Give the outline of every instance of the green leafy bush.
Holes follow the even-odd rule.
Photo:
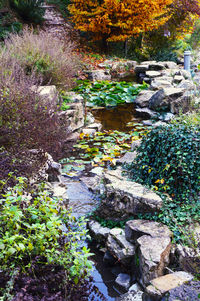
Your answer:
[[[11,34],[9,38],[5,42],[5,47],[0,50],[0,63],[6,61],[15,59],[18,64],[23,68],[27,75],[35,74],[40,80],[41,84],[45,85],[48,84],[53,84],[59,86],[63,86],[67,88],[71,86],[73,82],[73,78],[76,72],[77,67],[77,63],[76,57],[73,53],[73,45],[69,42],[64,43],[59,39],[46,32],[41,31],[37,34],[27,28],[26,27],[20,35],[15,34]]]
[[[119,104],[128,103],[133,103],[136,97],[141,90],[145,89],[149,86],[145,83],[142,85],[133,85],[132,83],[124,82],[97,81],[93,83],[87,81],[78,81],[79,85],[73,90],[79,92],[83,95],[87,102],[87,106],[115,106]]]
[[[91,255],[86,247],[79,244],[78,241],[84,240],[87,234],[84,219],[77,220],[71,215],[70,211],[61,206],[58,199],[52,198],[42,185],[38,187],[38,190],[31,193],[25,193],[25,183],[23,178],[18,178],[19,182],[16,186],[8,190],[4,197],[0,199],[0,208],[1,212],[0,219],[0,261],[1,269],[8,271],[14,271],[17,267],[20,271],[25,272],[31,267],[32,262],[36,257],[38,264],[42,265],[49,264],[55,264],[63,267],[66,271],[66,275],[68,279],[72,279],[77,283],[81,277],[85,277],[91,269],[92,265],[88,258]]]
[[[43,3],[44,5],[44,0],[9,0],[11,8],[13,8],[17,13],[25,22],[29,23],[33,23],[38,24],[42,23],[45,12],[45,8],[42,7]]]
[[[155,128],[144,137],[141,145],[138,151],[138,155],[135,162],[131,165],[132,171],[132,176],[134,179],[138,179],[143,183],[160,190],[160,191],[167,192],[177,200],[183,202],[188,200],[197,199],[200,188],[200,135],[199,126],[195,127],[189,127],[181,124]]]

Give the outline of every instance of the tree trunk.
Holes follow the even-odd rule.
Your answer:
[[[128,49],[128,39],[126,39],[124,43],[124,51],[125,59],[127,57]]]

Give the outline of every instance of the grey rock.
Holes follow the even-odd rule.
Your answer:
[[[146,108],[136,108],[136,110],[135,110],[138,116],[139,114],[139,116],[147,119],[151,118],[155,118],[157,116],[155,111],[150,110],[152,109]]]
[[[87,176],[89,177],[85,176],[80,178],[81,181],[86,185],[88,189],[94,192],[98,192],[100,190],[101,178],[99,176],[95,175],[96,176]]]
[[[82,128],[82,133],[86,135],[94,135],[96,133],[96,129],[92,128],[84,128],[83,130]]]
[[[161,76],[161,72],[155,71],[146,71],[146,76],[150,78],[156,78]]]
[[[121,287],[125,289],[126,290],[128,290],[130,286],[130,283],[131,279],[130,275],[124,273],[120,273],[117,277],[115,281],[116,284]]]
[[[152,237],[172,237],[172,233],[168,228],[168,227],[160,223],[152,221],[144,220],[131,220],[127,222],[125,228],[125,235],[127,240],[132,243],[135,243],[138,238],[144,235],[148,235]]]
[[[135,253],[135,247],[126,240],[124,230],[119,228],[115,228],[111,230],[110,231],[107,240],[106,245],[111,254],[116,258],[122,263],[125,264],[125,265],[130,263]]]
[[[31,89],[39,94],[44,100],[47,99],[48,101],[52,101],[58,98],[58,93],[56,87],[57,86],[51,85],[47,86],[38,86],[40,87],[33,86]]]
[[[165,109],[169,108],[169,103],[173,101],[175,99],[183,95],[184,91],[184,89],[180,88],[164,88],[162,89],[157,91],[151,98],[149,102],[149,105],[150,109],[155,109],[153,110],[161,109]]]
[[[81,95],[71,91],[70,92],[66,92],[66,97],[67,95],[70,99],[71,97],[71,99],[73,103],[83,103],[84,99],[83,100],[83,96],[81,96]]]
[[[87,128],[92,129],[94,129],[98,131],[101,131],[102,127],[102,124],[100,123],[92,123],[88,125]]]
[[[101,242],[105,242],[107,238],[110,231],[110,229],[106,227],[102,227],[97,221],[92,221],[94,220],[87,222],[87,226],[89,230],[91,237],[93,237],[96,241]]]
[[[154,93],[153,91],[144,90],[142,91],[138,94],[138,95],[135,100],[135,103],[141,107],[148,107],[150,98],[151,98]]]
[[[162,70],[166,68],[165,66],[166,65],[161,62],[156,62],[158,63],[151,62],[153,63],[149,63],[149,70],[158,71],[158,70]]]
[[[171,246],[171,241],[170,237],[165,236],[153,237],[152,237],[148,235],[144,235],[137,239],[137,242],[139,246],[138,252],[139,258],[139,275],[140,273],[139,281],[143,287],[144,287],[149,284],[152,279],[159,277],[163,275],[166,267],[168,266],[169,262],[169,258]]]
[[[136,283],[132,285],[131,286],[129,289],[129,291],[132,291],[137,292],[141,290],[141,288],[139,284],[137,283]]]
[[[133,141],[131,145],[131,150],[134,151],[132,150],[137,150],[137,149],[141,144],[142,139],[138,139],[138,140]]]
[[[175,75],[174,80],[173,78],[173,83],[178,84],[184,80],[184,77],[181,75]]]
[[[137,152],[135,151],[133,152],[128,152],[122,157],[115,162],[120,165],[121,164],[128,164],[132,163],[135,159],[137,155]]]
[[[184,284],[173,289],[167,293],[165,297],[162,298],[162,301],[178,301],[176,300],[185,301],[189,301],[187,300],[195,301],[199,301],[200,291],[200,281],[190,281],[189,283],[185,284]]]
[[[66,130],[69,134],[79,129],[84,126],[84,115],[85,115],[84,111],[84,107],[83,102],[77,102],[70,105],[71,109],[64,111],[63,111],[59,113],[59,117],[62,122],[66,127]]]
[[[92,80],[111,80],[111,76],[109,71],[107,69],[106,71],[101,69],[97,70],[92,70],[87,72],[88,76],[89,79]]]
[[[183,80],[180,84],[179,83],[177,87],[180,88],[182,88],[188,91],[192,91],[196,90],[195,80],[195,78],[193,83],[193,81],[189,80]]]
[[[115,217],[126,218],[129,216],[138,214],[146,212],[151,213],[157,211],[159,211],[162,206],[162,199],[154,192],[139,184],[135,182],[129,181],[126,177],[122,176],[120,170],[113,170],[111,171],[106,171],[104,178],[104,182],[108,184],[105,185],[105,199],[101,203],[98,213],[103,217]]]
[[[175,273],[165,275],[151,280],[151,284],[150,285],[146,287],[146,291],[147,295],[151,297],[154,300],[159,300],[168,292],[175,289],[175,288],[179,287],[185,283],[192,280],[193,278],[193,276],[183,271],[178,271],[180,272],[173,272]],[[193,299],[190,300],[193,301]],[[188,300],[190,299],[185,299]]]
[[[154,123],[150,120],[144,120],[142,121],[143,125],[148,126],[152,126],[153,124]]]
[[[153,123],[153,127],[163,126],[167,126],[167,124],[165,122],[159,121],[155,123]]]
[[[162,62],[166,68],[171,69],[177,69],[178,65],[174,62],[170,61],[164,61],[166,62]]]
[[[148,64],[142,64],[140,65],[136,65],[134,70],[136,74],[142,73],[148,70],[148,66],[149,68]]]
[[[174,117],[175,119],[175,115],[171,113],[167,112],[169,113],[166,113],[160,116],[159,119],[164,121],[167,122],[173,119]]]
[[[189,111],[191,102],[192,100],[192,95],[188,92],[186,91],[183,95],[174,100],[170,100],[169,102],[170,108],[170,112],[174,114],[179,114],[180,112],[185,113]]]
[[[174,87],[172,85],[172,78],[170,77],[165,76],[167,77],[162,76],[164,77],[162,77],[153,79],[151,83],[151,88],[154,90],[158,90],[164,88],[170,88]]]
[[[115,301],[143,301],[143,292],[141,291],[136,292],[132,291],[129,292],[121,296],[116,298]]]

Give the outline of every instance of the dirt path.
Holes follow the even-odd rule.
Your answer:
[[[46,5],[42,6],[46,9],[44,18],[45,20],[42,27],[45,30],[49,32],[63,40],[67,40],[69,39],[73,41],[79,41],[79,36],[77,31],[68,23],[66,21],[56,6],[57,5]]]

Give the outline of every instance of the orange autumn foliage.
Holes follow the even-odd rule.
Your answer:
[[[72,15],[72,21],[75,23],[75,27],[80,30],[86,32],[92,32],[95,40],[103,39],[110,41],[123,41],[134,35],[138,35],[141,33],[155,29],[164,24],[169,19],[170,15],[169,6],[172,2],[172,0],[72,0],[72,3],[68,6],[69,10]]]

